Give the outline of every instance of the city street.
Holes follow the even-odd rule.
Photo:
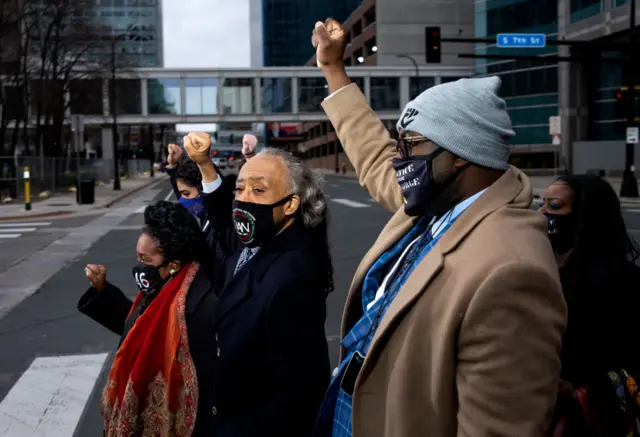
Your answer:
[[[77,312],[76,303],[88,286],[83,270],[87,263],[103,264],[107,267],[109,280],[134,296],[136,289],[130,270],[136,259],[135,246],[143,220],[142,212],[147,204],[155,200],[173,198],[169,184],[165,183],[144,191],[111,209],[106,215],[22,223],[3,223],[0,234],[21,234],[16,237],[0,239],[0,347],[2,354],[0,365],[0,436],[34,435],[50,437],[100,436],[102,432],[99,398],[118,337]],[[332,362],[336,363],[339,344],[339,325],[347,289],[357,265],[391,215],[372,202],[366,192],[352,179],[328,176],[326,186],[332,215],[331,232],[336,289],[328,301],[327,335],[330,342]],[[626,202],[624,206],[626,218],[635,238],[640,240],[640,202]]]

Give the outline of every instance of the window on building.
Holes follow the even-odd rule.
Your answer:
[[[362,32],[362,23],[359,19],[358,21],[356,21],[352,27],[351,31],[351,35],[352,39],[354,39],[359,36]]]
[[[570,0],[571,18],[571,22],[576,22],[596,15],[602,12],[604,8],[603,0]]]
[[[368,26],[376,22],[376,12],[375,5],[370,8],[370,9],[366,11],[363,17],[363,20],[365,24],[365,26]]]
[[[524,31],[530,29],[547,25],[557,22],[557,0],[527,0],[522,2],[514,3],[494,9],[490,9],[487,13],[487,35],[489,36],[501,33]]]

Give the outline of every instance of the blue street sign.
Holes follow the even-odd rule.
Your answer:
[[[498,34],[496,42],[498,48],[544,48],[546,45],[546,34]]]

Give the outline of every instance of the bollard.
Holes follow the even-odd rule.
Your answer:
[[[30,176],[29,167],[25,167],[23,175],[24,177],[25,202],[25,210],[30,212],[31,208],[30,195]]]

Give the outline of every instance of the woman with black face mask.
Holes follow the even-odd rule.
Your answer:
[[[559,417],[570,416],[564,436],[591,435],[585,424],[585,412],[575,400],[589,398],[603,419],[603,430],[608,437],[627,435],[624,429],[625,420],[619,417],[620,406],[613,394],[616,387],[615,376],[609,373],[624,370],[640,379],[640,349],[633,346],[638,340],[636,322],[640,299],[640,268],[634,264],[638,257],[638,249],[627,232],[617,195],[608,183],[595,175],[574,175],[561,177],[549,186],[543,196],[543,204],[540,209],[548,218],[548,234],[558,262],[563,290],[568,308],[568,324],[563,340],[561,381],[557,412]]]
[[[136,286],[138,291],[133,300],[114,285],[106,281],[106,269],[99,265],[87,265],[84,271],[92,287],[81,297],[77,307],[80,311],[121,337],[102,397],[102,408],[106,437],[140,437],[144,435],[160,435],[164,437],[203,437],[213,435],[211,410],[213,406],[211,371],[214,365],[216,350],[211,322],[218,301],[208,271],[209,252],[196,219],[180,204],[161,201],[146,208],[144,215],[144,227],[136,245],[137,259],[132,268],[131,286]]]

